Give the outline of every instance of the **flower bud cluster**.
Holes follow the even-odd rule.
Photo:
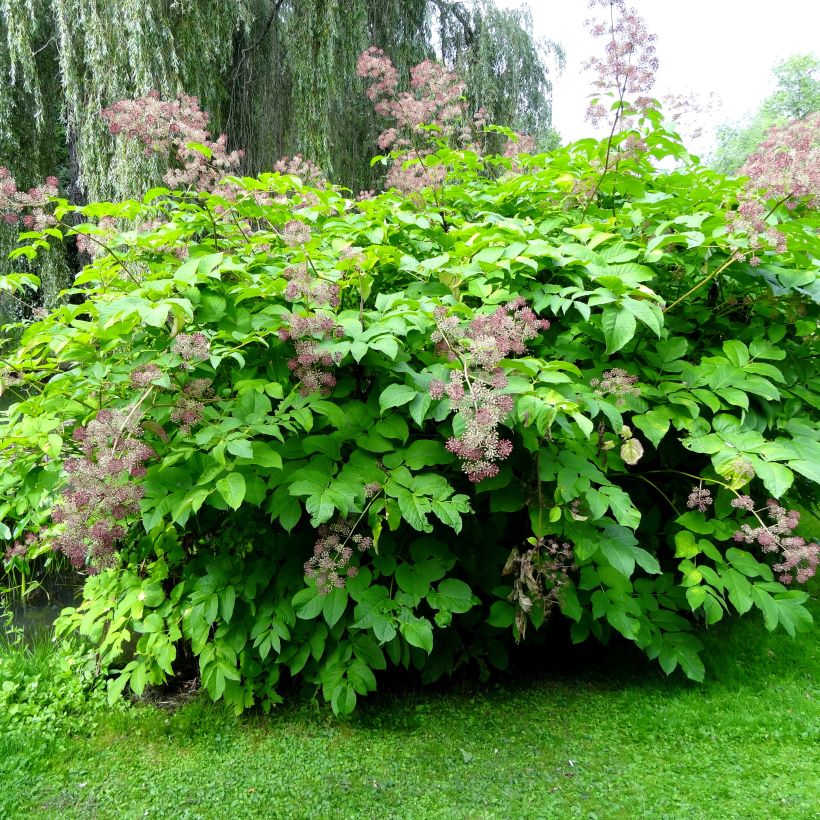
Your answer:
[[[180,355],[186,364],[194,360],[204,360],[210,357],[210,342],[206,335],[200,332],[196,332],[192,334],[179,334],[174,339],[173,350]]]
[[[74,429],[73,437],[81,452],[81,456],[67,460],[64,465],[70,481],[52,511],[52,521],[63,526],[53,543],[54,548],[63,552],[75,567],[86,567],[91,574],[113,564],[115,543],[125,535],[123,519],[139,513],[139,502],[143,494],[143,488],[132,481],[145,475],[145,464],[155,452],[140,440],[143,432],[139,425],[135,406],[120,410],[102,410],[87,426]]]
[[[736,542],[749,544],[756,543],[765,553],[779,553],[780,561],[772,565],[781,583],[790,584],[794,581],[803,584],[816,574],[820,560],[820,544],[807,541],[803,538],[793,534],[800,521],[800,512],[793,510],[787,510],[772,499],[767,500],[765,511],[771,523],[767,525],[757,516],[752,499],[747,496],[740,496],[731,503],[736,508],[746,510],[755,514],[758,526],[753,527],[744,523],[733,537]]]
[[[378,145],[381,150],[399,152],[386,177],[386,187],[396,187],[405,194],[441,184],[446,171],[442,165],[427,167],[421,161],[403,168],[403,164],[410,159],[421,159],[432,151],[426,144],[430,141],[423,126],[435,126],[435,136],[465,144],[471,140],[472,132],[465,99],[466,86],[456,73],[449,71],[439,63],[427,59],[410,70],[410,91],[398,91],[399,76],[394,65],[381,49],[372,46],[358,57],[357,75],[370,81],[366,94],[373,103],[375,112],[393,123],[379,134]],[[472,123],[472,128],[483,126],[485,114],[479,111]]]
[[[354,533],[354,524],[344,517],[329,525],[322,525],[318,531],[318,539],[315,544],[313,556],[304,565],[304,570],[307,577],[315,580],[319,593],[324,595],[336,588],[344,587],[346,578],[355,576],[358,572],[358,568],[350,563],[355,547],[361,554],[373,546],[373,538]]]
[[[195,425],[202,420],[204,413],[204,401],[213,396],[212,380],[204,378],[195,378],[186,382],[176,399],[171,414],[171,420],[177,423],[182,434],[187,435]]]
[[[305,223],[299,220],[289,220],[283,227],[281,233],[282,238],[286,245],[293,247],[298,245],[302,245],[310,241],[311,235],[310,227]]]
[[[604,372],[600,378],[595,377],[590,380],[590,384],[595,390],[596,394],[602,397],[613,397],[617,406],[623,405],[627,396],[640,396],[640,390],[633,385],[639,380],[637,376],[630,374],[622,368],[614,368]]]
[[[464,433],[447,441],[447,449],[461,459],[463,470],[473,483],[497,475],[499,471],[498,463],[512,453],[512,442],[499,437],[498,428],[513,408],[513,397],[500,392],[508,383],[506,374],[499,364],[508,355],[526,353],[526,343],[550,325],[548,321],[539,319],[521,298],[497,309],[493,314],[477,316],[462,333],[457,317],[448,315],[444,307],[435,310],[437,329],[430,338],[437,344],[437,350],[461,365],[460,369],[452,369],[447,383],[435,379],[430,386],[430,394],[435,400],[446,396],[465,424]]]
[[[36,536],[32,533],[27,533],[22,541],[18,539],[14,541],[5,551],[5,560],[10,561],[17,557],[25,557],[28,553],[29,549],[36,541]]]
[[[702,512],[706,512],[713,503],[713,499],[710,490],[702,486],[692,488],[687,500],[687,507],[690,509],[696,509]]]
[[[820,202],[820,111],[782,126],[773,126],[759,147],[747,160],[739,173],[749,177],[736,210],[728,212],[726,218],[733,232],[746,234],[751,254],[750,263],[754,266],[760,264],[760,257],[754,252],[763,246],[763,238],[778,254],[786,251],[786,236],[766,222],[773,210],[768,203],[773,200],[793,210],[801,201],[813,208]],[[737,252],[736,258],[746,259],[747,253]]]
[[[610,92],[620,100],[626,95],[640,95],[631,102],[638,109],[646,109],[652,100],[646,95],[655,82],[658,65],[655,43],[657,38],[649,32],[644,21],[634,8],[627,7],[625,0],[590,0],[590,8],[602,7],[605,11],[605,20],[590,19],[585,22],[592,37],[607,39],[604,54],[591,57],[584,65],[585,69],[593,71],[595,75],[593,86],[602,93]],[[595,126],[613,114],[604,105],[594,102],[588,107],[587,118]]]
[[[299,177],[305,184],[316,187],[322,187],[327,181],[325,175],[319,167],[309,160],[304,159],[299,153],[291,157],[286,156],[279,159],[273,166],[272,171],[283,175]]]
[[[21,227],[26,230],[38,231],[55,224],[55,218],[47,210],[50,199],[58,195],[58,181],[56,177],[48,176],[43,184],[26,192],[17,189],[16,181],[7,168],[0,165],[0,221],[10,227]]]
[[[288,282],[284,295],[286,300],[290,302],[301,300],[307,304],[320,305],[328,305],[332,307],[338,307],[340,302],[340,295],[339,286],[334,283],[324,281],[309,274],[307,262],[287,267],[283,272],[283,276]]]
[[[200,109],[197,98],[180,93],[175,100],[163,100],[158,91],[151,91],[143,98],[119,101],[102,112],[112,135],[138,141],[143,144],[146,156],[159,155],[168,159],[169,167],[162,180],[171,188],[192,188],[202,191],[211,191],[217,188],[222,177],[238,172],[242,155],[240,151],[227,152],[227,138],[223,133],[213,142],[207,129],[208,113]],[[205,150],[194,148],[191,144],[202,146]]]
[[[302,316],[291,314],[288,326],[279,330],[280,340],[293,342],[296,355],[288,361],[288,367],[301,383],[299,389],[300,395],[307,396],[317,391],[327,395],[336,383],[336,377],[328,370],[337,364],[335,358],[318,346],[321,341],[340,337],[343,333],[343,329],[335,323],[331,317],[322,315]]]

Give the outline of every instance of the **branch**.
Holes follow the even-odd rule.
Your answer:
[[[248,52],[254,50],[259,47],[267,35],[285,0],[276,0],[273,8],[266,22],[262,32],[258,39],[253,43],[241,50],[243,55]]]
[[[469,13],[460,2],[447,2],[447,0],[432,0],[433,4],[438,8],[441,14],[450,14],[460,23],[463,29],[465,38],[465,43],[468,47],[471,46],[475,38],[475,31],[470,21]]]

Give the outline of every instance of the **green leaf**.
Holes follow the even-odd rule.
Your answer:
[[[726,551],[725,557],[727,561],[744,575],[750,578],[761,577],[768,581],[772,581],[772,572],[769,566],[758,562],[749,552],[735,548],[731,548]]]
[[[621,457],[626,464],[632,466],[636,465],[645,452],[643,446],[639,440],[635,438],[631,438],[623,443],[620,450]]]
[[[252,456],[254,463],[262,467],[281,469],[283,465],[281,456],[270,444],[260,441],[254,441],[252,444]]]
[[[659,574],[662,572],[657,558],[644,549],[639,547],[634,547],[634,556],[637,563],[647,572],[651,574]]]
[[[637,542],[633,532],[625,527],[612,525],[606,528],[602,533],[599,548],[614,569],[626,577],[630,577],[633,573],[636,559],[635,555]]]
[[[386,409],[401,406],[410,402],[416,397],[417,393],[416,389],[406,385],[400,384],[391,384],[382,392],[379,398],[379,404],[382,415]]]
[[[793,636],[798,632],[807,631],[813,623],[812,613],[803,605],[808,598],[808,594],[795,590],[786,592],[777,594],[774,599],[778,607],[778,617],[780,622],[789,635]]]
[[[356,692],[348,682],[342,682],[334,689],[331,699],[331,706],[335,715],[345,715],[350,714],[354,711],[357,700]]]
[[[506,600],[500,600],[494,602],[491,607],[487,622],[489,625],[500,628],[507,628],[512,626],[514,622],[516,610],[513,604]]]
[[[744,614],[750,609],[753,604],[753,600],[751,596],[752,589],[751,585],[745,576],[736,570],[730,568],[721,572],[720,577],[724,584],[727,593],[731,602],[740,614]]]
[[[397,568],[395,574],[396,581],[400,589],[419,599],[427,595],[430,588],[430,583],[423,573],[417,570],[416,566],[411,563],[402,563]]]
[[[323,610],[325,598],[319,594],[315,587],[308,587],[301,590],[294,595],[292,601],[297,617],[302,619],[309,620],[316,618]]]
[[[227,448],[228,452],[239,457],[252,459],[254,455],[253,449],[251,441],[244,439],[238,439],[228,443]]]
[[[635,317],[630,311],[609,305],[604,308],[601,321],[606,343],[606,353],[610,355],[624,347],[635,335],[637,325]]]
[[[737,340],[728,340],[723,343],[723,350],[730,362],[737,367],[743,368],[749,361],[749,352],[745,344]]]
[[[451,464],[453,456],[440,440],[431,440],[421,439],[413,442],[402,454],[404,462],[410,470],[417,471],[424,467]]]
[[[671,423],[665,408],[651,410],[641,415],[632,415],[631,423],[641,431],[652,444],[657,448],[662,439],[668,431]]]
[[[226,503],[235,510],[240,507],[244,499],[246,491],[246,483],[242,474],[234,472],[229,474],[224,478],[216,482],[216,488],[222,496]]]
[[[791,470],[781,464],[773,462],[765,462],[756,458],[754,464],[756,472],[766,488],[775,498],[780,498],[791,486],[794,479],[794,475]]]
[[[446,609],[452,612],[459,613],[467,612],[473,605],[473,596],[470,587],[462,581],[457,579],[445,579],[439,583],[437,591],[429,594],[427,599],[433,609]]]
[[[342,588],[336,588],[325,594],[322,608],[323,616],[329,627],[333,627],[339,620],[343,614],[347,606],[348,598],[348,594],[346,590]]]
[[[660,338],[663,325],[663,315],[657,304],[642,300],[638,300],[627,297],[622,300],[623,306],[639,320],[653,331]]]
[[[432,532],[432,526],[427,519],[427,514],[433,510],[429,498],[415,495],[403,487],[397,487],[394,492],[402,517],[410,526],[419,531],[426,532]]]
[[[409,644],[430,653],[433,647],[433,637],[432,626],[426,618],[417,618],[407,611],[406,614],[402,613],[403,617],[399,625],[399,631]]]

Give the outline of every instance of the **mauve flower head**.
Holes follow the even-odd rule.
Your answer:
[[[151,363],[138,366],[131,371],[130,378],[130,384],[134,387],[140,389],[144,389],[163,376],[163,372],[154,364]]]
[[[605,20],[591,19],[586,21],[587,28],[594,38],[602,38],[605,42],[603,53],[593,56],[585,62],[584,68],[594,72],[593,87],[602,93],[610,93],[618,99],[634,95],[633,106],[643,110],[652,100],[645,94],[653,87],[658,67],[656,48],[656,36],[649,33],[645,23],[634,8],[627,7],[625,0],[591,0],[589,8],[603,8]],[[595,125],[613,113],[598,103],[592,103],[587,110],[587,118]]]
[[[616,406],[622,406],[628,396],[640,396],[640,390],[635,387],[638,377],[629,373],[621,368],[614,368],[604,372],[600,378],[590,378],[590,384],[598,395],[605,397],[614,397]]]
[[[173,345],[173,349],[187,362],[195,359],[204,360],[210,356],[210,343],[206,335],[200,332],[196,332],[192,334],[180,334],[175,337]]]
[[[27,192],[18,189],[14,178],[6,167],[0,165],[0,217],[6,225],[13,227],[21,223],[25,229],[38,231],[54,225],[56,221],[49,207],[52,198],[58,196],[58,179],[49,176],[41,186],[32,188]]]
[[[388,171],[385,186],[408,194],[440,185],[447,170],[441,165],[426,166],[423,162],[407,163],[412,159],[418,160],[430,154],[434,146],[426,127],[433,127],[435,136],[456,145],[469,144],[473,130],[483,126],[482,117],[473,120],[469,117],[465,97],[465,85],[458,75],[437,62],[425,60],[410,70],[410,90],[398,91],[398,74],[393,64],[381,49],[371,47],[358,57],[357,74],[369,81],[366,94],[373,103],[375,112],[391,122],[377,138],[380,150],[394,152],[393,162]]]
[[[714,503],[709,489],[701,486],[692,489],[687,500],[687,506],[691,509],[696,509],[702,512],[706,512],[709,507]]]
[[[433,380],[428,388],[433,399],[449,398],[452,406],[465,423],[464,433],[457,437],[451,437],[446,444],[447,449],[459,457],[463,470],[470,480],[476,483],[499,474],[498,462],[508,458],[512,451],[512,442],[499,438],[498,427],[513,409],[513,397],[500,392],[507,384],[506,374],[498,364],[511,354],[524,354],[527,349],[527,342],[549,327],[549,322],[538,318],[522,299],[516,299],[506,305],[499,307],[491,314],[476,316],[466,328],[461,328],[457,318],[448,314],[446,308],[437,307],[434,312],[436,328],[430,338],[446,356],[461,366],[450,371],[448,382]]]
[[[157,92],[149,92],[145,97],[131,100],[120,100],[101,112],[112,135],[135,140],[145,145],[145,155],[157,154],[168,160],[169,167],[162,180],[171,188],[192,188],[205,191],[215,190],[223,177],[238,171],[242,155],[240,151],[227,152],[227,138],[223,135],[212,141],[207,129],[208,113],[200,109],[198,99],[181,93],[173,100],[163,100]],[[191,145],[204,145],[206,152],[196,149]]]
[[[758,516],[755,526],[743,523],[733,537],[736,542],[749,544],[756,543],[764,553],[779,554],[780,560],[771,567],[779,574],[780,583],[789,584],[795,582],[804,583],[816,574],[820,560],[820,545],[814,542],[810,543],[793,532],[800,524],[800,513],[795,510],[788,510],[773,499],[769,499],[765,507],[770,523],[766,525]],[[734,500],[732,506],[754,512],[754,505],[746,495]]]
[[[143,488],[132,483],[131,479],[145,475],[145,462],[154,456],[154,451],[140,440],[142,433],[136,406],[121,409],[100,411],[85,427],[75,429],[72,438],[79,446],[83,456],[66,460],[63,465],[70,479],[52,510],[52,521],[62,527],[54,540],[54,548],[63,552],[75,567],[84,567],[89,571],[112,565],[114,561],[114,545],[126,535],[120,520],[139,513],[139,501],[143,495]]]
[[[344,333],[343,329],[337,325],[332,317],[319,315],[303,316],[291,314],[288,320],[289,324],[278,332],[282,341],[292,341],[296,355],[287,362],[287,366],[300,382],[299,393],[304,396],[317,392],[328,395],[337,381],[330,370],[336,363],[331,355],[319,347],[321,341],[338,337]]]
[[[373,538],[354,532],[354,524],[346,518],[342,518],[329,525],[320,526],[312,557],[305,562],[304,567],[305,575],[309,578],[315,580],[318,592],[323,596],[336,588],[344,587],[345,578],[355,576],[359,570],[350,564],[354,550],[347,544],[351,541],[362,554],[373,546]]]
[[[283,175],[299,177],[303,183],[317,187],[323,186],[327,181],[325,176],[321,169],[312,162],[302,157],[301,153],[290,157],[286,156],[279,159],[273,166],[272,170]]]

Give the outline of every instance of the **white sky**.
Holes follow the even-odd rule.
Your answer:
[[[704,129],[710,133],[721,122],[738,120],[747,112],[753,112],[774,87],[771,68],[782,59],[797,53],[820,53],[820,0],[683,0],[626,0],[645,19],[648,30],[659,37],[656,44],[660,66],[653,95],[696,93],[705,97],[714,92],[721,100]],[[530,0],[535,35],[558,41],[566,50],[567,64],[562,76],[553,76],[553,123],[564,139],[571,140],[591,135],[591,129],[584,121],[590,75],[581,71],[581,64],[603,44],[603,39],[592,39],[582,22],[593,14],[585,0]],[[522,5],[521,0],[495,0],[499,7],[516,7]],[[695,146],[701,153],[712,146],[709,138]]]

